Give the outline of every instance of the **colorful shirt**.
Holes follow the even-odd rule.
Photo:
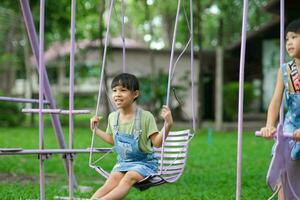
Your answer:
[[[151,135],[158,132],[158,129],[155,120],[154,116],[148,111],[142,110],[141,108],[140,119],[140,125],[142,132],[139,138],[139,146],[142,151],[148,153],[153,151],[152,144],[150,138]],[[126,133],[130,133],[132,134],[134,130],[134,119],[133,119],[129,122],[123,123],[119,123],[119,131],[122,132]],[[106,131],[106,133],[110,134],[114,134],[113,127],[113,126],[116,122],[117,118],[117,112],[111,112],[109,116],[108,121],[108,125]]]
[[[291,62],[287,63],[286,68],[287,68],[288,78],[288,91],[292,94],[300,92],[300,79],[295,60]]]

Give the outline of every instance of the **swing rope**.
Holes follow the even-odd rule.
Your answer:
[[[113,9],[114,0],[111,0],[110,3],[109,14],[107,22],[107,28],[105,37],[105,41],[103,54],[103,58],[101,68],[101,73],[99,86],[97,102],[96,109],[96,116],[100,115],[99,114],[100,101],[101,101],[102,86],[104,77],[104,71],[105,67],[107,50],[108,42],[108,38],[110,26],[111,21],[112,7]],[[95,126],[92,132],[92,138],[90,151],[89,158],[89,166],[93,168],[97,167],[93,165],[92,162],[92,158],[94,142],[96,128]]]

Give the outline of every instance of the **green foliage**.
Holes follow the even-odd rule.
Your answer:
[[[0,64],[1,68],[0,69],[0,73],[6,70],[14,68],[19,64],[18,56],[12,53],[6,53],[8,52],[1,54],[0,55]]]
[[[75,96],[74,101],[74,109],[94,109],[95,104],[97,95],[81,95],[79,96]],[[84,115],[79,115],[74,117],[81,119],[83,119],[86,121],[79,120],[76,124],[76,126],[81,126],[85,124],[88,124],[90,116]],[[63,109],[68,109],[69,107],[69,97],[68,95],[64,95],[61,103]],[[61,115],[60,118],[62,125],[67,126],[68,126],[69,120],[69,116],[67,115]]]
[[[224,85],[223,91],[224,101],[224,116],[225,120],[229,121],[233,121],[237,119],[238,111],[238,99],[239,87],[239,83],[237,82],[231,82],[229,83]],[[251,83],[244,82],[244,112],[246,112],[250,110],[250,106],[252,101],[253,101],[254,96],[253,91],[253,87]]]
[[[202,13],[202,25],[203,29],[202,33],[203,39],[203,44],[204,48],[213,48],[221,44],[218,44],[219,36],[221,30],[222,32],[222,36],[223,46],[227,46],[240,40],[241,34],[243,7],[243,1],[235,0],[224,0],[222,1],[215,1],[209,5],[201,2],[203,7],[206,8]],[[252,31],[257,29],[261,25],[267,21],[271,19],[271,15],[267,14],[262,8],[267,4],[268,0],[256,0],[252,1],[249,1],[248,12],[248,31]],[[220,20],[224,21],[223,22],[223,31],[220,26]],[[219,12],[213,12],[213,8],[217,8]],[[195,27],[200,26],[196,22]],[[195,3],[200,4],[200,1]]]
[[[88,108],[93,107],[96,100],[96,95],[78,95],[74,97],[74,108],[80,109],[84,108]],[[68,108],[69,106],[69,97],[68,95],[64,95],[62,105],[63,108]]]
[[[156,114],[158,113],[165,101],[167,88],[168,77],[166,74],[160,73],[157,75],[152,75],[152,77],[147,76],[145,77],[139,77],[140,87],[141,94],[138,100],[139,103],[143,105],[147,105],[154,109],[155,110],[151,110]]]
[[[25,120],[25,116],[21,111],[22,108],[20,104],[11,102],[0,101],[0,126],[14,126],[23,124],[24,120]],[[0,96],[3,96],[1,93],[0,94]]]
[[[149,76],[143,77],[139,77],[140,87],[141,94],[138,100],[140,104],[148,106],[151,111],[157,115],[160,111],[162,107],[166,102],[167,87],[168,81],[168,75],[163,73],[164,72],[159,72],[157,75],[153,74],[150,78]],[[186,87],[186,82],[183,82],[183,84],[172,84],[171,88],[176,91],[176,94],[180,100],[185,93],[187,88]],[[170,96],[172,95],[171,93]]]

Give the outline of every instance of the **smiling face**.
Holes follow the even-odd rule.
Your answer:
[[[130,107],[133,103],[135,99],[139,96],[139,92],[138,90],[132,91],[121,85],[117,85],[119,86],[115,86],[112,90],[112,97],[113,101],[118,109],[125,109]]]
[[[286,49],[290,57],[295,58],[296,58],[300,59],[300,34],[298,33],[292,32],[288,32],[286,35]]]

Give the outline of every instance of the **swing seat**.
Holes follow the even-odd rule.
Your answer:
[[[157,186],[166,183],[172,183],[177,181],[181,176],[183,172],[185,167],[188,149],[189,140],[192,135],[189,129],[185,130],[173,132],[170,132],[168,136],[165,141],[163,148],[154,148],[155,154],[157,155],[159,164],[159,170],[157,174],[151,175],[142,180],[134,185],[138,189],[142,191],[147,189],[153,186]],[[163,150],[163,155],[161,154]]]
[[[141,191],[143,191],[151,187],[160,185],[166,183],[172,183],[177,181],[181,176],[183,172],[185,167],[188,149],[188,146],[190,139],[194,134],[191,134],[189,129],[185,130],[172,132],[169,132],[169,134],[165,141],[163,148],[154,148],[155,153],[157,156],[159,165],[158,168],[159,168],[158,173],[146,177],[142,180],[133,186]],[[93,168],[101,175],[106,179],[109,177],[109,172],[108,172],[99,166],[89,166]],[[163,155],[161,154],[163,150]]]

